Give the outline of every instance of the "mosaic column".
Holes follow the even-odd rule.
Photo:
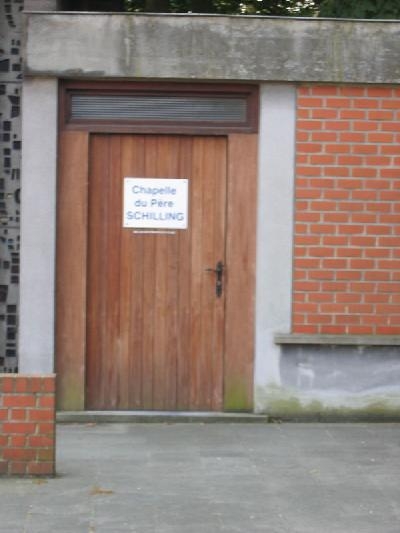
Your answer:
[[[19,273],[19,228],[20,212],[19,208],[20,186],[21,132],[20,102],[22,83],[21,38],[21,14],[23,7],[23,0],[3,0],[0,4],[0,151],[1,155],[0,164],[0,372],[16,372],[18,367],[17,354],[17,331],[18,323],[17,316]]]

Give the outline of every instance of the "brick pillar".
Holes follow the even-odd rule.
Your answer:
[[[18,475],[27,476],[31,475],[44,476],[51,476],[55,474],[55,375],[37,376],[31,376],[12,374],[0,374],[0,475]]]

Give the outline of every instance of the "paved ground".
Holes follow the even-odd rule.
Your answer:
[[[400,533],[400,424],[215,424],[137,424],[61,425],[58,429],[58,478],[46,480],[0,479],[0,533],[121,533],[126,532],[149,533],[285,533]]]

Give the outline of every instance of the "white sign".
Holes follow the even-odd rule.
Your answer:
[[[132,228],[153,228],[186,229],[188,226],[188,179],[152,178],[140,178],[124,177],[123,227]]]

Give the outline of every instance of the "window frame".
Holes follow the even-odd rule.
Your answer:
[[[258,133],[258,115],[259,95],[258,86],[249,84],[220,84],[208,83],[198,84],[154,82],[106,82],[88,81],[84,82],[63,80],[60,84],[60,130],[72,130],[98,132],[161,133],[176,134],[213,134],[218,135],[230,133]],[[72,119],[71,114],[71,97],[76,94],[88,96],[118,95],[159,96],[187,96],[203,98],[207,97],[222,98],[243,98],[246,102],[246,119],[240,122],[222,121],[166,121],[112,118],[108,119]]]

